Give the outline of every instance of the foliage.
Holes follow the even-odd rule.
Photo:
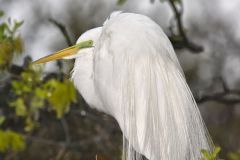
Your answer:
[[[118,0],[117,3],[119,5],[123,5],[127,0]]]
[[[54,109],[58,118],[61,118],[63,114],[69,111],[69,106],[71,102],[75,102],[76,98],[76,93],[74,87],[70,81],[66,79],[62,82],[53,79],[44,84],[44,88],[46,89],[47,97],[46,97],[51,105]]]
[[[11,150],[15,152],[24,150],[25,146],[24,137],[19,134],[11,130],[7,130],[7,131],[0,130],[0,152],[5,152]]]
[[[4,123],[5,119],[5,116],[0,116],[0,126]]]
[[[22,21],[20,22],[14,20],[12,21],[9,17],[8,22],[4,22],[0,24],[0,68],[1,70],[6,69],[11,65],[14,55],[14,54],[18,54],[22,53],[23,48],[22,47],[22,40],[20,36],[21,35],[17,35],[17,31],[18,29],[23,23]],[[2,17],[4,15],[2,11],[0,13],[0,17]]]
[[[218,155],[221,150],[221,148],[220,147],[216,147],[212,153],[209,153],[209,152],[205,150],[201,150],[203,157],[201,160],[215,160],[218,156]]]
[[[25,144],[23,136],[16,132],[11,130],[7,130],[5,131],[1,129],[0,130],[0,152],[5,152],[11,150],[14,152],[21,151],[25,149]],[[0,116],[0,126],[4,123],[5,119],[5,117],[4,116]]]
[[[25,131],[31,131],[37,124],[40,114],[40,109],[46,108],[47,104],[45,102],[47,101],[50,105],[56,112],[58,118],[61,118],[63,114],[69,110],[70,103],[75,101],[76,94],[73,86],[71,82],[66,79],[62,82],[56,79],[51,79],[44,82],[41,76],[43,72],[38,69],[32,67],[34,66],[29,66],[25,71],[21,73],[20,77],[16,80],[12,80],[12,89],[15,95],[16,95],[9,105],[15,109],[16,115],[25,119]]]
[[[39,120],[41,116],[41,111],[56,112],[57,118],[60,118],[69,111],[70,104],[76,100],[76,93],[71,81],[64,77],[62,73],[59,76],[50,78],[45,78],[42,67],[33,66],[29,63],[16,67],[21,69],[14,76],[9,69],[13,66],[17,66],[12,63],[14,57],[22,53],[23,49],[21,36],[16,34],[23,22],[19,22],[8,19],[8,21],[0,23],[0,75],[10,75],[10,79],[3,83],[3,85],[9,83],[10,85],[8,91],[11,96],[7,96],[4,104],[8,105],[9,109],[2,115],[2,108],[0,108],[0,152],[5,153],[10,151],[15,152],[24,150],[25,146],[25,139],[22,135],[26,133],[31,133],[34,129],[40,125]],[[21,125],[14,132],[9,125],[12,121],[11,116],[7,115],[14,115],[14,119],[24,124],[23,129]],[[4,13],[0,10],[0,18]]]
[[[240,150],[236,152],[229,152],[227,156],[229,160],[239,160],[240,158]]]

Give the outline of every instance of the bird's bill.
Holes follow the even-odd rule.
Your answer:
[[[62,59],[62,58],[76,54],[80,49],[93,47],[93,41],[91,40],[86,40],[88,41],[84,41],[79,43],[75,45],[64,49],[59,51],[52,54],[39,59],[33,62],[33,64],[39,64],[44,63],[55,60]]]

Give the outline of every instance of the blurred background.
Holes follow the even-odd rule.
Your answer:
[[[216,145],[221,147],[220,158],[234,160],[240,160],[240,29],[240,0],[194,0],[96,0],[33,0],[0,0],[0,160],[95,160],[97,155],[99,160],[117,160],[121,159],[122,136],[119,128],[115,120],[109,116],[88,107],[81,96],[77,93],[69,79],[73,62],[61,61],[53,62],[40,66],[31,66],[31,61],[73,44],[81,34],[87,30],[101,25],[113,11],[118,10],[143,14],[150,17],[161,26],[173,44],[191,89],[196,100],[207,127]]]

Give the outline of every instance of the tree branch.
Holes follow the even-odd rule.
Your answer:
[[[59,142],[55,141],[42,138],[33,136],[26,135],[24,136],[27,141],[32,141],[37,143],[41,143],[47,146],[53,146],[60,147],[64,147],[66,146],[64,142]]]
[[[240,103],[240,93],[236,94],[234,94],[234,91],[231,91],[227,92],[221,92],[210,95],[205,95],[199,98],[196,98],[196,102],[200,104],[208,101],[214,101],[222,103],[227,105],[231,105]],[[240,92],[239,90],[238,92]],[[237,96],[239,97],[236,97]]]
[[[223,91],[211,94],[207,94],[200,97],[195,98],[197,103],[203,103],[209,101],[214,101],[222,103],[227,105],[231,105],[240,103],[240,90],[237,90],[229,89],[227,85],[223,79],[221,78],[219,78],[220,82],[222,83]]]
[[[179,49],[186,48],[195,53],[198,53],[203,51],[203,47],[196,44],[190,41],[187,36],[184,30],[183,24],[182,22],[182,18],[183,8],[182,1],[180,0],[168,0],[168,2],[173,11],[175,15],[178,30],[178,34],[180,35],[172,35],[169,37],[173,44],[176,49]],[[177,2],[180,6],[180,9],[177,8]]]
[[[24,137],[27,141],[31,141],[36,143],[40,143],[45,145],[48,146],[53,146],[63,148],[67,148],[69,149],[74,148],[83,147],[87,146],[92,143],[94,139],[98,139],[99,141],[105,137],[97,135],[96,135],[92,137],[86,138],[82,140],[78,141],[70,142],[72,143],[68,144],[64,141],[56,141],[52,140],[39,137],[26,135],[23,135]]]
[[[65,26],[62,24],[51,18],[49,18],[49,21],[55,25],[61,32],[65,38],[66,42],[67,42],[68,46],[72,46],[73,44],[71,41],[70,37]]]
[[[69,128],[67,122],[64,117],[60,119],[60,121],[62,125],[64,131],[66,144],[69,145],[71,143],[71,139],[69,131]]]

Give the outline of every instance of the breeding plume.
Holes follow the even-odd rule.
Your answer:
[[[150,160],[199,160],[202,156],[200,150],[204,149],[209,151],[213,150],[212,143],[204,124],[194,99],[185,80],[184,74],[178,61],[177,57],[169,40],[159,25],[149,18],[143,15],[128,13],[115,12],[104,22],[103,26],[89,30],[80,36],[76,45],[35,61],[35,63],[43,63],[51,60],[63,58],[75,58],[75,63],[72,75],[72,79],[77,89],[81,94],[89,106],[113,116],[117,121],[123,133],[123,160],[139,160],[144,156]]]

